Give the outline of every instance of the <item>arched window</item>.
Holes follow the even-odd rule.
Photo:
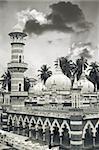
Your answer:
[[[21,91],[21,84],[19,84],[19,91]]]
[[[23,62],[22,61],[22,58],[20,54],[19,59],[19,63]]]

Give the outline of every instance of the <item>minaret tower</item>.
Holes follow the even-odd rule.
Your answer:
[[[11,96],[20,97],[20,96],[24,96],[25,95],[26,97],[26,92],[24,92],[24,73],[27,69],[27,63],[24,62],[24,52],[23,54],[24,48],[24,39],[27,35],[24,33],[23,32],[23,31],[20,25],[18,23],[13,29],[11,33],[9,33],[9,34],[11,41],[11,61],[12,62],[8,63],[8,68],[11,74]]]

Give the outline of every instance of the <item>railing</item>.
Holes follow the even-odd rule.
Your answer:
[[[13,96],[26,96],[24,97],[28,96],[28,93],[24,91],[19,92],[21,91],[16,92],[18,91],[12,91],[10,95]]]
[[[49,109],[42,109],[38,108],[40,109],[25,107],[27,108],[23,107],[15,107],[11,109],[7,112],[12,113],[19,113],[20,112],[22,114],[30,114],[38,116],[47,116],[52,117],[65,118],[69,118],[69,110],[63,110],[65,111],[61,110]]]
[[[8,68],[15,68],[13,67],[22,68],[27,68],[28,66],[28,64],[27,63],[23,63],[11,62],[12,63],[8,63]]]

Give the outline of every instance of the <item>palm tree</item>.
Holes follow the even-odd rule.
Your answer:
[[[2,86],[3,90],[4,88],[5,90],[8,85],[8,91],[11,91],[11,75],[9,70],[6,71],[8,72],[6,72],[1,76],[4,78]]]
[[[48,70],[51,68],[46,66],[48,65],[42,65],[41,68],[42,69],[37,71],[41,73],[37,76],[40,76],[41,80],[44,81],[44,85],[46,81],[52,74],[52,71]]]
[[[99,66],[95,63],[97,62],[92,62],[90,66],[90,70],[89,68],[90,72],[89,75],[89,79],[94,85],[94,92],[96,90],[96,86],[98,86],[99,86]],[[98,87],[98,88],[99,88],[99,87]]]
[[[73,64],[72,60],[68,60],[68,58],[66,57],[61,57],[60,60],[60,66],[62,70],[63,73],[70,78],[71,78],[73,69],[74,67],[74,62]]]
[[[77,58],[76,62],[74,74],[76,74],[77,78],[77,80],[79,80],[82,73],[83,69],[85,70],[87,68],[88,64],[87,59],[84,59],[84,57],[82,57],[78,59]]]

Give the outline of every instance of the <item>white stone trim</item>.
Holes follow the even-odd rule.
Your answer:
[[[70,143],[73,145],[82,145],[84,143],[81,141],[72,141],[71,139]]]
[[[82,121],[70,121],[70,124],[73,125],[82,125]]]
[[[3,112],[2,115],[4,116],[8,116],[6,115],[8,114]]]
[[[6,122],[8,122],[6,121],[8,120],[3,118],[3,121]]]
[[[81,135],[82,133],[82,131],[71,131],[71,134],[74,135]]]
[[[17,80],[15,81],[19,80],[23,81],[23,77],[18,77],[20,78],[12,78],[13,81]]]
[[[5,128],[9,127],[6,125],[1,126],[4,128]]]

